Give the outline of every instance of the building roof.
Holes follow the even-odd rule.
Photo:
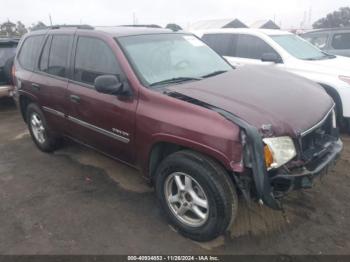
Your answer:
[[[280,29],[280,27],[275,23],[271,20],[259,20],[250,25],[251,28],[270,29]]]
[[[228,28],[247,28],[248,26],[246,25],[238,19],[218,19],[214,20],[204,20],[193,23],[190,27],[191,30],[200,30],[209,29]]]

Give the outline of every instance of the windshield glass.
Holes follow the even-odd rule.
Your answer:
[[[274,36],[269,36],[277,43],[289,53],[295,57],[299,59],[306,60],[317,60],[326,59],[334,57],[334,56],[326,54],[305,40],[295,35],[272,35]]]
[[[204,43],[192,35],[178,34],[159,34],[155,35],[144,35],[121,37],[118,40],[125,52],[128,58],[144,84],[148,86],[153,86],[158,83],[163,84],[179,82],[200,80],[204,77],[209,77],[233,69],[230,65]]]

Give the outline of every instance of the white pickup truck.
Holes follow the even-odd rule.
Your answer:
[[[198,31],[192,32],[200,37],[212,48],[234,66],[256,65],[273,67],[290,72],[309,79],[320,84],[333,99],[336,103],[337,116],[338,122],[350,132],[350,58],[328,54],[322,51],[305,40],[291,33],[279,30],[251,29],[217,29]],[[317,101],[315,101],[315,108],[317,105]]]

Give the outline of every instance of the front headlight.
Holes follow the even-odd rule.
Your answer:
[[[281,166],[288,162],[296,156],[296,150],[293,141],[290,137],[284,136],[286,137],[280,137],[264,138],[263,141],[265,144],[264,150],[265,160],[266,166],[268,170],[280,167]]]

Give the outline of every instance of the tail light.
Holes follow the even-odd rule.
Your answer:
[[[12,83],[15,84],[15,65],[13,65],[12,68],[11,73]]]

